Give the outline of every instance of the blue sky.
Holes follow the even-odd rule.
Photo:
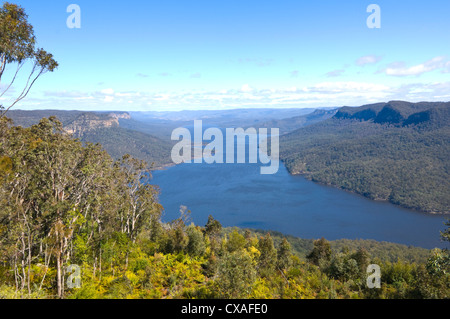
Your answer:
[[[34,0],[12,1],[24,7],[35,30],[39,46],[53,53],[60,66],[55,72],[46,74],[37,82],[29,96],[16,107],[23,109],[144,110],[221,109],[252,107],[309,107],[355,105],[398,99],[413,101],[450,101],[450,0],[410,1],[365,1],[359,0],[283,1],[223,0],[211,1],[134,1]],[[81,7],[81,29],[69,29],[65,23],[69,15],[65,10],[73,2]],[[373,2],[381,7],[381,29],[369,29],[365,22],[370,15],[365,9]]]

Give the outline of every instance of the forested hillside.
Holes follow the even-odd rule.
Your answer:
[[[400,261],[408,263],[426,263],[427,259],[429,258],[430,250],[424,248],[404,245],[395,243],[385,242],[381,242],[373,240],[366,240],[360,239],[356,240],[342,239],[330,241],[330,245],[333,252],[337,253],[348,250],[353,251],[363,248],[374,258],[381,260],[383,262],[389,262],[394,263],[400,260]],[[275,231],[252,230],[248,230],[256,236],[266,236],[268,233],[272,237],[275,244],[279,245],[285,238],[291,246],[293,254],[297,256],[302,260],[305,260],[307,256],[312,250],[314,246],[314,239],[305,239],[283,234]],[[227,228],[224,232],[231,232],[234,228]],[[246,230],[238,229],[240,233],[245,234]]]
[[[280,132],[280,136],[296,130],[303,127],[326,120],[332,117],[337,113],[337,109],[327,110],[318,109],[313,112],[308,114],[279,120],[273,120],[260,124],[256,124],[255,128],[279,128]]]
[[[334,247],[325,238],[308,243],[302,256],[291,247],[303,241],[288,240],[281,235],[232,229],[222,229],[220,222],[211,217],[203,228],[190,223],[189,211],[182,210],[180,218],[165,224],[160,219],[163,209],[158,201],[158,189],[147,182],[151,176],[146,163],[127,156],[118,161],[113,160],[99,145],[83,144],[64,132],[61,123],[52,117],[28,128],[15,127],[6,119],[0,119],[0,292],[0,298],[290,298],[449,298],[450,279],[448,275],[449,251],[436,249],[429,253],[426,261],[420,248],[409,255],[400,253],[398,262],[377,254],[374,243],[345,242]],[[369,289],[366,284],[366,268],[369,263],[376,263],[382,268],[382,289]],[[73,267],[78,267],[80,281],[74,286],[67,286],[68,275],[73,275]],[[449,240],[449,229],[441,234],[444,239]],[[411,258],[416,258],[418,263],[411,263]]]
[[[166,165],[171,164],[170,152],[171,150],[171,141],[163,140],[146,132],[142,132],[129,128],[124,128],[121,123],[137,123],[125,112],[93,112],[71,111],[45,110],[26,111],[18,110],[12,110],[8,114],[15,124],[25,127],[29,127],[39,122],[42,117],[46,117],[55,116],[62,124],[64,130],[83,142],[96,143],[100,143],[105,150],[115,159],[120,159],[123,155],[128,154],[152,164],[154,168],[159,168]],[[159,127],[150,126],[152,133],[158,131]]]
[[[292,174],[302,174],[311,180],[355,192],[375,200],[386,200],[404,207],[431,213],[450,213],[450,103],[411,103],[398,101],[364,106],[357,108],[346,107],[339,110],[333,118],[296,131],[281,137],[281,158]]]
[[[170,155],[171,151],[171,144],[158,138],[138,131],[126,129],[119,127],[114,128],[101,128],[87,132],[83,136],[82,141],[94,143],[100,143],[109,154],[115,159],[121,158],[124,154],[128,154],[134,157],[145,161],[152,165],[153,168],[160,168],[165,165],[172,164]]]

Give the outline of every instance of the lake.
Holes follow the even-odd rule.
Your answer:
[[[406,209],[384,202],[377,202],[349,192],[315,183],[300,176],[292,176],[282,164],[275,175],[260,175],[260,164],[194,164],[184,163],[164,170],[154,171],[152,184],[158,185],[161,191],[160,201],[165,209],[163,221],[170,221],[180,217],[180,206],[184,205],[190,210],[193,223],[204,226],[209,215],[220,221],[224,227],[232,226],[277,231],[306,239],[324,237],[329,240],[342,239],[372,239],[428,248],[446,247],[441,241],[439,231],[446,229],[444,216],[425,214]]]

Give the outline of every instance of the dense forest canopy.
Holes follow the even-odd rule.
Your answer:
[[[136,158],[143,160],[152,165],[153,168],[159,168],[172,163],[170,156],[172,141],[166,137],[160,138],[151,134],[158,131],[161,127],[153,125],[144,126],[151,132],[140,131],[138,125],[143,123],[132,120],[127,112],[86,112],[82,111],[40,110],[27,111],[21,110],[12,110],[8,112],[8,117],[12,119],[14,124],[26,127],[39,123],[40,119],[45,117],[56,116],[62,124],[64,130],[70,132],[84,143],[98,143],[115,159],[120,159],[123,155],[128,154]],[[131,122],[133,125],[125,125]]]
[[[386,200],[407,208],[433,213],[450,213],[450,143],[450,103],[413,103],[394,101],[387,103],[382,103],[354,108],[345,107],[340,109],[333,118],[293,132],[282,137],[280,156],[291,173],[304,175],[311,180],[353,191],[375,200]]]
[[[0,105],[0,299],[9,298],[244,298],[450,298],[450,256],[448,250],[427,251],[393,244],[342,240],[331,243],[324,238],[308,241],[267,232],[223,228],[211,215],[203,228],[190,222],[189,211],[181,209],[179,218],[169,223],[161,222],[163,208],[158,201],[159,189],[150,183],[151,171],[148,163],[132,155],[158,161],[165,157],[168,149],[159,138],[142,134],[132,138],[130,130],[114,126],[107,114],[58,113],[62,119],[57,119],[53,111],[38,122],[29,122],[24,126],[14,126],[6,112],[26,97],[40,76],[59,67],[53,55],[38,47],[33,29],[23,8],[5,1],[0,9],[0,83],[6,70],[13,70],[9,83],[2,83],[0,97],[17,85],[16,77],[26,62],[32,64],[23,89],[8,93],[19,93],[6,105]],[[404,102],[392,102],[355,109],[342,108],[330,120],[290,134],[284,138],[283,158],[291,172],[307,174],[313,179],[359,192],[376,199],[386,199],[404,206],[434,212],[448,212],[449,105],[436,103],[409,104]],[[76,133],[78,120],[86,121],[92,115],[96,123],[107,121],[107,126],[86,131],[76,139],[65,130],[66,122]],[[378,264],[382,271],[382,287],[373,290],[366,284],[368,264]],[[334,111],[288,121],[278,118],[287,129],[333,116]],[[240,115],[247,124],[250,111],[244,109]],[[443,240],[450,240],[448,227],[441,235]],[[225,114],[216,123],[227,123]],[[146,142],[152,146],[152,151],[143,147]],[[76,274],[75,285],[69,280]],[[100,140],[104,145],[89,143]]]
[[[158,189],[147,182],[151,176],[146,163],[127,155],[115,162],[99,145],[83,144],[66,133],[57,119],[52,117],[28,128],[12,126],[10,120],[3,118],[0,125],[0,298],[449,298],[450,287],[448,250],[428,251],[421,249],[407,251],[402,245],[380,246],[375,242],[346,241],[332,244],[325,239],[306,242],[277,234],[234,229],[223,229],[220,223],[211,216],[205,226],[201,227],[190,223],[189,212],[182,208],[180,218],[165,224],[160,219],[163,209],[158,201]],[[382,285],[380,289],[371,289],[366,286],[367,266],[371,263],[379,264],[382,270]],[[67,266],[78,266],[81,270],[81,283],[79,287],[68,287],[67,282],[71,268]],[[448,241],[448,229],[441,234]],[[399,249],[405,252],[396,255]]]

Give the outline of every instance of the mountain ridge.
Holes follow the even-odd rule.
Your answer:
[[[120,122],[124,120],[131,120],[131,115],[127,112],[90,112],[78,111],[42,110],[31,111],[13,110],[7,113],[15,124],[27,127],[38,123],[41,118],[45,117],[56,116],[61,122],[65,131],[69,134],[85,143],[98,143],[115,159],[120,159],[123,155],[128,154],[134,157],[145,161],[155,169],[163,167],[170,164],[170,144],[158,137],[145,133],[121,127]]]
[[[414,103],[402,101],[392,101],[385,103],[380,103],[365,105],[358,107],[341,107],[334,117],[340,119],[354,119],[364,121],[368,121],[372,120],[375,123],[384,124],[403,125],[403,126],[419,124],[430,121],[438,124],[441,113],[447,113],[446,116],[449,116],[450,102],[422,102]]]
[[[313,181],[351,191],[374,200],[383,200],[406,208],[428,213],[450,214],[450,103],[441,102],[423,103],[399,102],[394,103],[381,103],[362,106],[358,108],[341,108],[334,117],[287,134],[280,138],[280,157],[291,174],[300,174]]]

